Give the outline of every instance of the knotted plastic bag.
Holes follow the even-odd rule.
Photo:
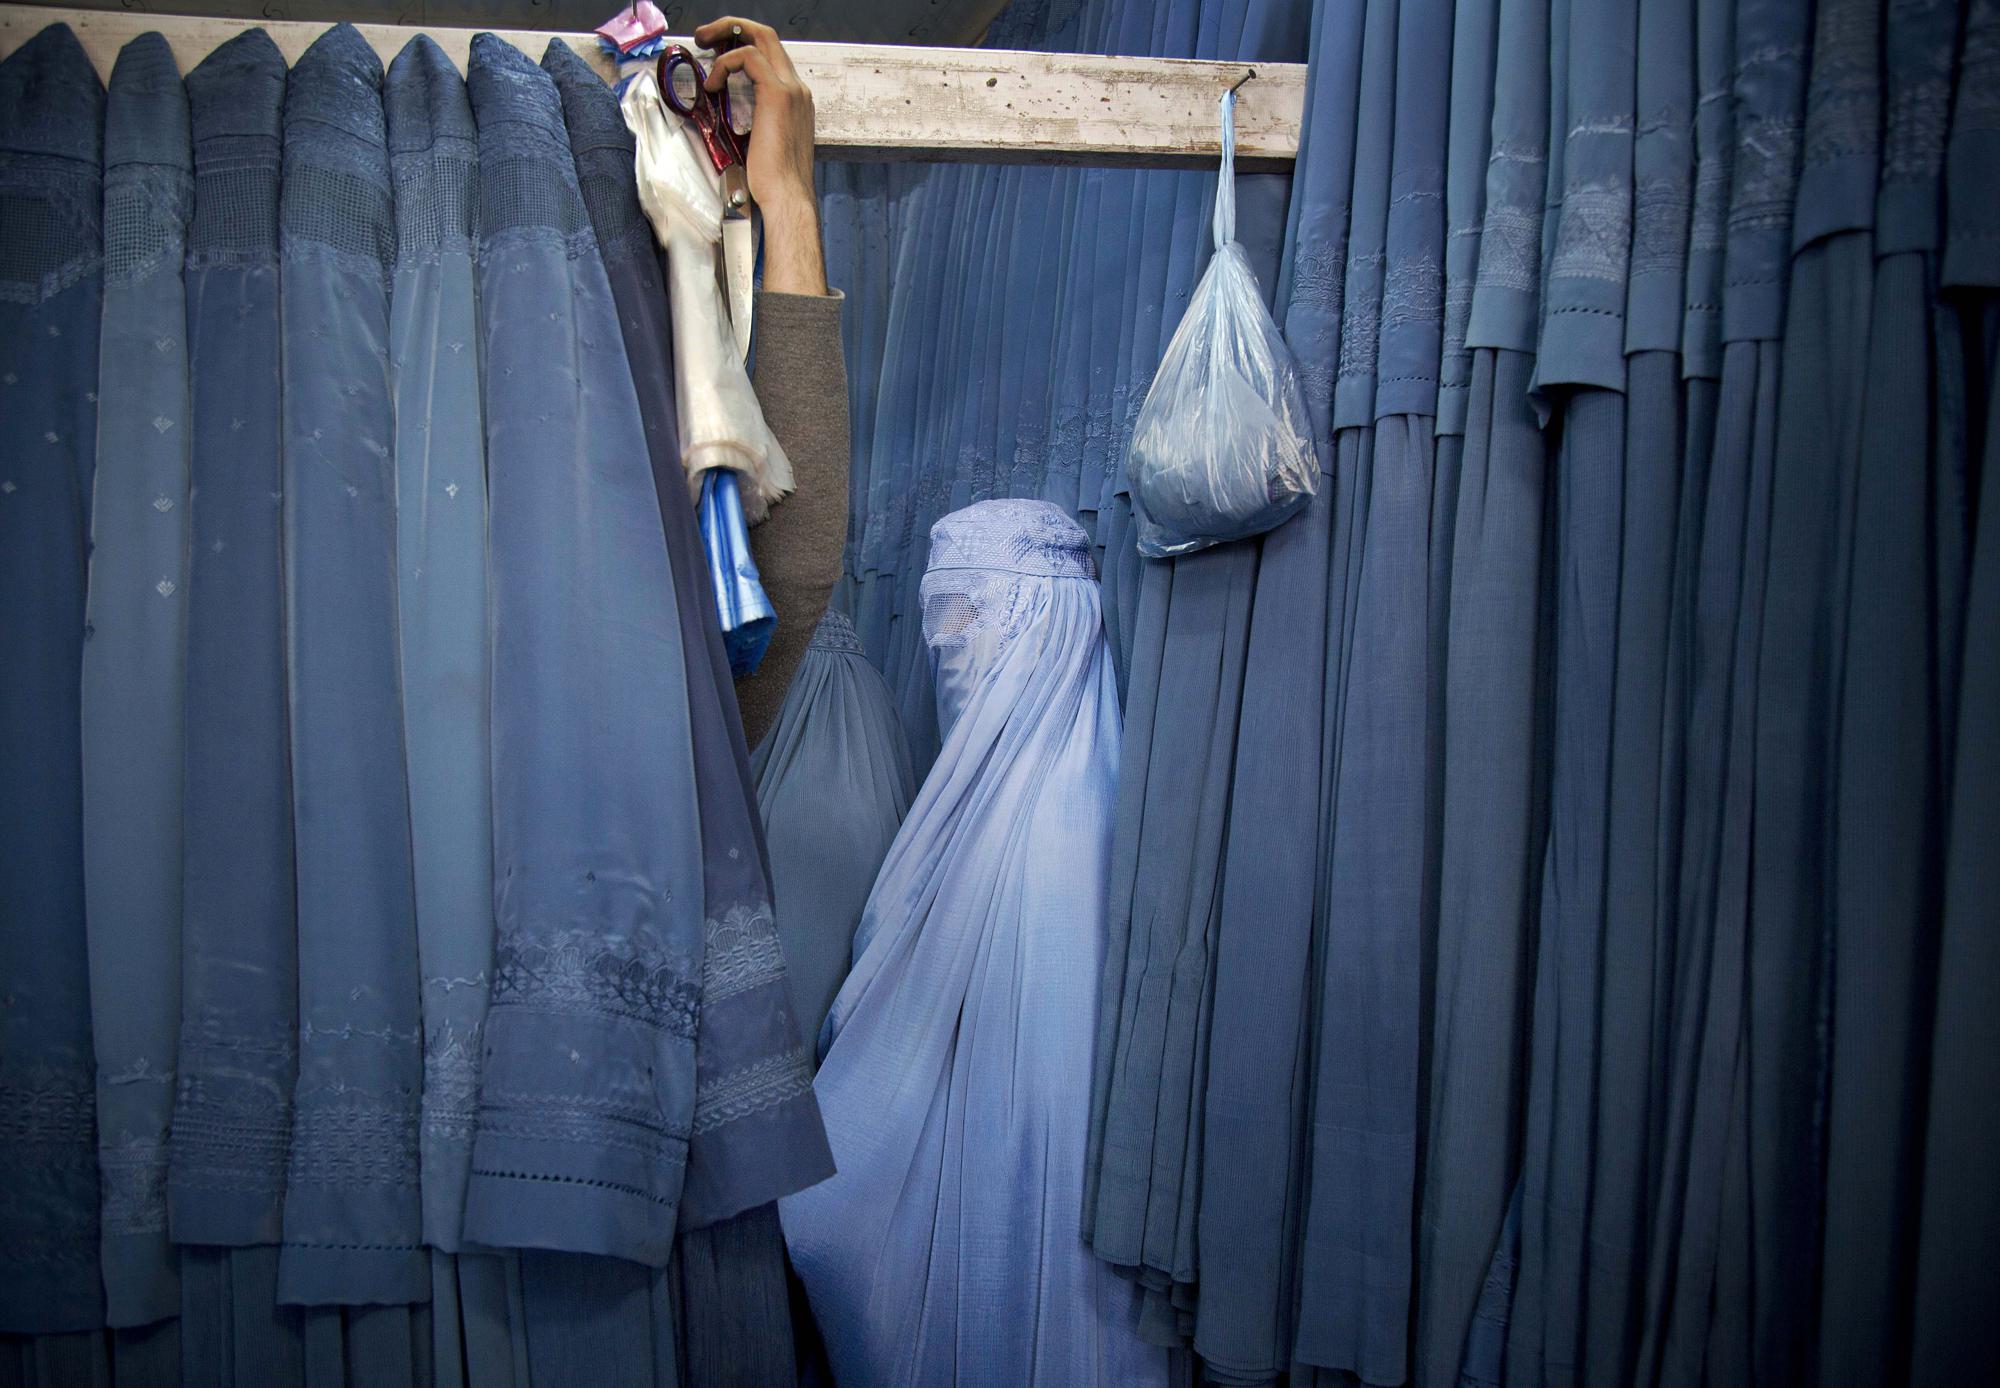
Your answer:
[[[1213,219],[1214,253],[1169,344],[1135,422],[1126,462],[1139,552],[1148,557],[1166,558],[1271,530],[1300,509],[1317,488],[1317,464],[1310,441],[1309,419],[1296,364],[1267,308],[1242,248],[1235,240],[1233,92],[1221,101],[1222,159]]]

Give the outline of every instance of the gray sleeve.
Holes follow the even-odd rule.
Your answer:
[[[847,388],[840,328],[844,297],[838,290],[824,296],[758,292],[755,305],[756,342],[752,384],[770,428],[792,463],[796,488],[751,534],[752,552],[779,621],[758,672],[738,682],[736,688],[747,743],[754,748],[774,719],[840,572],[848,519],[849,425]]]

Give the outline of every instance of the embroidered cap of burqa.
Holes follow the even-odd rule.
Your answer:
[[[827,1053],[815,1084],[838,1169],[834,1178],[780,1203],[788,1245],[842,1383],[1164,1383],[1166,1352],[1138,1341],[1133,1288],[1090,1256],[1078,1235],[1089,1100],[1087,1065],[1101,957],[1119,718],[1087,535],[1055,505],[1016,500],[978,503],[937,522],[922,593],[925,635],[936,665],[942,751],[888,854],[856,935],[857,960],[821,1033]]]

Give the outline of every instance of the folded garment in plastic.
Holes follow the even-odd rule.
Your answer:
[[[1139,551],[1150,558],[1171,557],[1270,530],[1297,512],[1316,490],[1317,474],[1299,373],[1234,233],[1234,94],[1221,99],[1222,157],[1213,221],[1216,252],[1193,293],[1190,305],[1168,346],[1135,423],[1127,460]]]

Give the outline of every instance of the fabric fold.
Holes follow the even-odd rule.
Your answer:
[[[784,948],[795,1013],[805,1036],[815,1038],[861,943],[855,935],[878,870],[917,790],[907,745],[888,687],[866,659],[854,627],[845,615],[830,610],[820,620],[772,729],[751,758],[759,811],[769,848],[778,934]]]
[[[102,174],[105,93],[81,45],[66,24],[46,27],[0,63],[0,362],[0,592],[38,595],[0,608],[0,784],[0,915],[0,971],[8,999],[0,1018],[0,1235],[8,1256],[0,1281],[0,1333],[89,1331],[104,1325],[89,965],[85,928],[80,679],[85,633],[85,563],[97,438],[100,309],[103,295]]]
[[[390,371],[396,410],[396,565],[404,730],[414,866],[417,951],[422,983],[423,1079],[420,1149],[424,1241],[444,1252],[458,1251],[471,1144],[481,1038],[491,975],[493,928],[487,625],[486,477],[473,254],[478,202],[476,132],[463,80],[435,42],[421,36],[406,46],[389,68],[384,91],[388,144],[396,194],[397,246],[390,315]]]
[[[503,40],[484,33],[474,39],[467,84],[478,131],[480,226],[478,266],[489,502],[495,953],[463,1236],[482,1245],[600,1253],[663,1266],[672,1247],[695,1108],[695,1035],[701,995],[703,892],[685,649],[639,409],[610,285],[581,195],[557,90],[547,75]]]
[[[264,31],[251,29],[222,45],[195,67],[186,80],[194,136],[195,210],[188,237],[185,283],[192,439],[185,752],[181,1022],[168,1180],[169,1228],[176,1242],[238,1246],[279,1241],[297,1059],[297,909],[286,696],[282,527],[279,206],[281,117],[287,74],[283,57]]]
[[[298,883],[299,1062],[284,1207],[279,1297],[288,1304],[386,1304],[427,1300],[429,1264],[423,1245],[418,1175],[422,1056],[415,908],[396,633],[394,432],[388,291],[396,245],[380,61],[355,29],[342,24],[316,40],[293,68],[286,92],[281,204],[285,579],[292,777]]]
[[[180,1302],[177,1263],[169,1245],[166,1181],[179,1016],[184,674],[189,524],[189,375],[182,270],[193,189],[188,101],[172,52],[160,34],[146,34],[121,49],[109,82],[105,126],[105,283],[98,399],[98,451],[82,685],[85,875],[93,996],[117,1002],[94,1010],[104,1273],[110,1325],[140,1326],[177,1314]]]

